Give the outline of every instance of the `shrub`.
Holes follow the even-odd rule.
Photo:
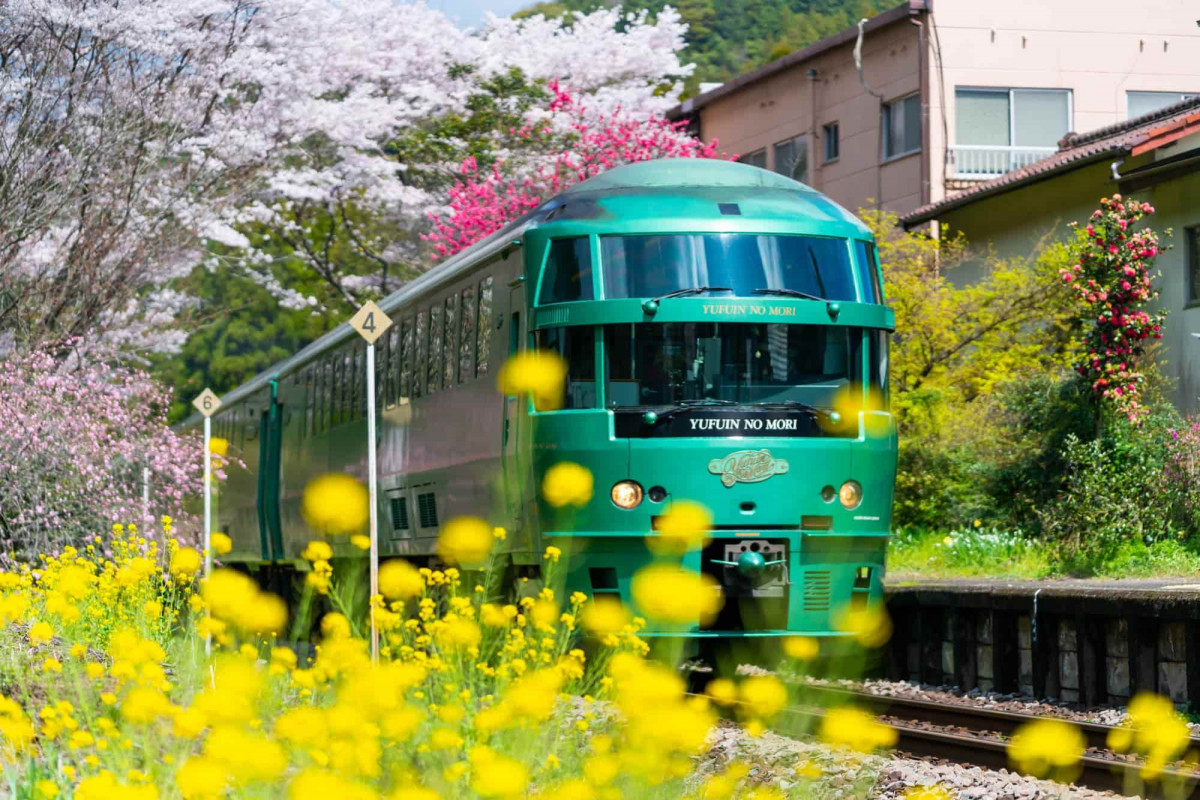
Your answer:
[[[111,519],[142,520],[142,468],[149,469],[153,496],[152,517],[164,515],[186,519],[182,509],[184,498],[201,490],[201,446],[195,437],[180,436],[165,425],[170,395],[143,372],[95,364],[70,370],[45,351],[3,362],[0,379],[0,545],[8,556],[54,552],[108,526]]]

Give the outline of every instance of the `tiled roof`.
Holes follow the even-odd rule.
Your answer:
[[[1137,155],[1148,152],[1191,133],[1200,132],[1200,98],[1192,98],[1123,122],[1080,134],[1070,133],[1060,141],[1058,151],[1040,160],[979,184],[942,200],[923,206],[901,217],[900,222],[907,228],[936,218],[942,213],[1084,165],[1117,153]]]

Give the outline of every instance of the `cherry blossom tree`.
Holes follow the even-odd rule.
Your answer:
[[[315,0],[0,0],[0,350],[50,339],[100,340],[109,346],[173,347],[184,334],[168,328],[194,300],[171,286],[198,263],[233,267],[266,287],[289,307],[319,306],[324,298],[311,291],[312,279],[348,304],[392,289],[420,269],[421,238],[430,213],[444,209],[464,149],[514,166],[528,140],[512,133],[522,125],[472,125],[482,99],[502,107],[493,122],[524,116],[556,78],[599,113],[616,111],[646,120],[674,102],[689,68],[678,61],[684,26],[669,8],[651,19],[607,9],[573,19],[490,20],[479,33],[460,32],[440,13],[416,2]],[[513,99],[501,93],[506,80],[520,81],[528,91]]]
[[[44,352],[36,352],[6,361],[0,375],[0,497],[0,551],[11,556],[55,552],[67,544],[78,544],[84,537],[106,533],[114,522],[146,525],[141,504],[143,469],[148,469],[153,501],[149,511],[155,526],[163,514],[175,517],[182,533],[192,528],[184,507],[185,499],[201,490],[201,445],[196,435],[179,436],[164,424],[170,396],[144,372],[93,365],[66,371],[56,357]]]

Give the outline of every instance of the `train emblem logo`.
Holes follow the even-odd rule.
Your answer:
[[[711,474],[720,475],[722,484],[726,487],[732,487],[736,482],[749,483],[762,482],[777,474],[785,474],[790,467],[786,459],[774,459],[768,449],[736,451],[722,458],[709,460],[708,470]]]

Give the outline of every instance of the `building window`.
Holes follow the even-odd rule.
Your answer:
[[[763,148],[753,152],[740,156],[737,161],[748,165],[765,169],[766,167],[766,150]]]
[[[774,171],[798,181],[803,182],[807,181],[807,140],[805,136],[801,135],[774,145]]]
[[[835,160],[839,157],[839,124],[836,122],[823,125],[823,161],[828,162]]]
[[[1188,304],[1200,304],[1200,226],[1193,226],[1185,229],[1185,242],[1188,276]]]
[[[1054,152],[1059,141],[1071,128],[1071,91],[1058,89],[959,88],[955,94],[956,144],[951,150],[955,177],[990,178],[1030,164]]]
[[[884,159],[890,159],[917,152],[921,149],[920,95],[915,94],[884,104],[882,112]]]
[[[1132,118],[1144,115],[1185,100],[1193,99],[1200,95],[1196,93],[1189,93],[1154,91],[1127,91],[1127,118]]]

